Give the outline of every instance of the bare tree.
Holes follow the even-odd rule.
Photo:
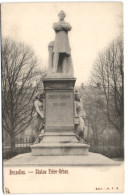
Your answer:
[[[99,89],[103,95],[99,95],[99,99],[103,100],[104,107],[103,111],[104,113],[107,117],[109,121],[116,129],[120,135],[120,146],[123,147],[124,139],[124,82],[123,61],[123,42],[122,38],[118,38],[117,40],[113,41],[111,45],[102,53],[100,53],[97,59],[94,64],[94,69],[91,78],[91,85],[95,86],[99,83]]]
[[[9,39],[6,39],[2,40],[2,123],[3,129],[7,131],[10,136],[11,140],[11,148],[13,149],[15,146],[15,136],[24,131],[28,127],[31,122],[32,116],[31,117],[32,110],[33,98],[36,91],[37,85],[37,76],[38,71],[36,71],[37,61],[33,51],[28,47],[21,43],[18,43],[13,41]]]
[[[83,101],[84,107],[86,114],[88,122],[88,131],[89,131],[90,128],[90,132],[87,133],[91,135],[92,136],[88,136],[88,138],[90,141],[90,137],[93,142],[94,145],[98,145],[100,138],[103,134],[103,133],[106,129],[108,124],[108,121],[106,116],[103,111],[104,109],[104,105],[102,95],[100,92],[98,87],[92,86],[85,87],[82,85],[80,89]]]

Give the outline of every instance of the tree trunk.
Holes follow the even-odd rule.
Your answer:
[[[13,136],[11,136],[11,150],[14,151],[15,147],[15,137]]]
[[[124,129],[122,129],[120,133],[120,148],[123,149],[124,149]]]
[[[93,138],[93,142],[96,147],[98,144],[98,136],[95,132],[93,136],[95,136]]]
[[[120,157],[123,158],[124,158],[124,128],[122,127],[120,131],[120,143],[119,145],[120,149]]]
[[[120,148],[123,149],[124,149],[124,115],[122,110],[122,113],[120,117]]]

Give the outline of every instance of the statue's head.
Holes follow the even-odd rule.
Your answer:
[[[42,102],[45,97],[45,94],[43,90],[43,93],[40,94],[39,99],[41,102]]]
[[[37,100],[41,101],[42,102],[45,97],[45,93],[44,92],[42,93],[38,93],[35,98]]]
[[[81,96],[78,90],[76,88],[75,93],[75,101],[80,101]]]
[[[54,41],[53,41],[49,43],[48,48],[49,51],[53,51],[54,43]]]
[[[58,16],[61,21],[64,20],[64,19],[66,15],[64,11],[62,10],[61,10],[58,15]]]

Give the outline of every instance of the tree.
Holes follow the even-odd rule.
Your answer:
[[[86,114],[88,122],[88,131],[89,131],[89,128],[90,126],[91,134],[89,132],[88,132],[88,137],[87,139],[91,141],[92,140],[94,145],[98,145],[100,139],[103,134],[103,133],[106,128],[108,124],[108,121],[106,116],[103,111],[104,109],[104,105],[102,95],[100,92],[98,87],[93,86],[83,87],[83,84],[80,89],[83,101],[84,107]],[[92,135],[90,137],[89,134]],[[91,137],[91,140],[90,139]]]
[[[10,136],[11,140],[11,148],[14,149],[15,145],[15,137],[20,133],[24,131],[29,125],[31,123],[32,117],[31,115],[32,111],[33,98],[36,91],[37,86],[36,85],[37,77],[37,73],[36,69],[37,65],[37,60],[35,56],[33,51],[28,47],[21,43],[15,42],[9,39],[3,39],[2,42],[2,126],[5,131],[7,131]]]
[[[109,121],[116,129],[120,135],[120,146],[123,147],[124,141],[124,84],[123,59],[123,41],[121,37],[119,37],[119,38],[112,42],[111,44],[104,52],[100,53],[97,59],[94,64],[94,67],[93,72],[91,78],[91,85],[95,85],[99,84],[99,89],[103,95],[104,108],[103,112],[107,117]],[[100,95],[99,98],[101,97]]]

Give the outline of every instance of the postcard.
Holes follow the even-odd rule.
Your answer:
[[[1,27],[2,37],[1,54],[2,68],[1,72],[2,82],[2,137],[3,159],[3,193],[52,193],[105,193],[115,193],[124,192],[124,52],[123,21],[123,3],[119,2],[52,2],[50,3],[3,3],[1,6]]]

